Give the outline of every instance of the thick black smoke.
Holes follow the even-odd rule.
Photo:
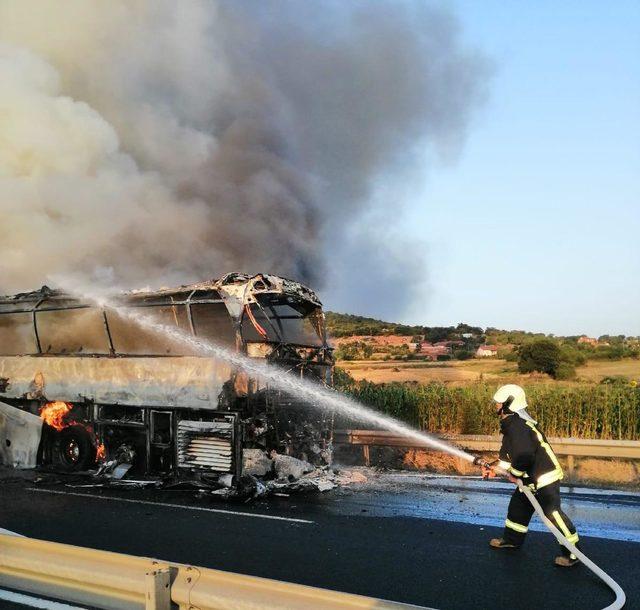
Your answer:
[[[464,47],[453,16],[419,2],[225,2],[121,1],[73,2],[6,0],[0,6],[0,210],[1,289],[6,292],[34,287],[52,273],[74,272],[131,285],[160,285],[208,278],[232,270],[276,272],[306,282],[354,306],[373,289],[394,287],[410,297],[411,275],[421,261],[389,250],[387,232],[403,205],[397,197],[381,200],[378,186],[407,180],[430,149],[448,158],[463,140],[471,113],[482,98],[487,76],[486,61]]]

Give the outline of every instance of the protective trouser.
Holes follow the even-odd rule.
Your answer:
[[[503,537],[508,542],[519,546],[524,542],[530,520],[534,512],[534,508],[524,493],[516,487],[509,504]],[[580,539],[572,522],[562,510],[560,504],[560,482],[555,482],[536,490],[535,495],[545,514],[570,542],[576,545]],[[562,547],[563,554],[575,558],[563,545]]]

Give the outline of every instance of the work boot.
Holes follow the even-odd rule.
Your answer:
[[[520,548],[520,545],[512,544],[514,543],[509,542],[503,538],[495,538],[491,539],[489,543],[492,548],[501,549],[516,549]]]
[[[554,559],[554,564],[559,567],[571,567],[579,563],[579,559],[575,555],[571,554],[570,556],[563,555],[559,556]]]

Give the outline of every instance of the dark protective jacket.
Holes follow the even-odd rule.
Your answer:
[[[517,415],[513,414],[502,419],[500,425],[503,438],[499,456],[501,467],[517,477],[522,478],[524,483],[528,485],[533,484],[537,489],[563,479],[563,472],[558,460],[544,435],[533,422],[526,421]]]

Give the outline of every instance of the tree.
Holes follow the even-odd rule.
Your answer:
[[[369,359],[373,352],[373,347],[370,343],[353,341],[354,342],[343,343],[336,349],[334,353],[336,360],[346,360],[344,361],[363,359]]]
[[[561,347],[561,357],[563,361],[573,366],[579,366],[585,364],[587,359],[583,351],[578,350],[576,346],[568,343],[564,343]]]
[[[451,336],[455,331],[454,327],[450,326],[451,327],[424,327],[424,332],[425,340],[431,343],[434,343],[451,339]]]
[[[462,322],[457,325],[455,330],[460,334],[465,334],[469,333],[475,335],[482,335],[484,330],[480,327],[474,327]]]
[[[518,364],[518,368],[521,373],[528,373],[536,371],[546,373],[555,378],[562,359],[562,354],[560,348],[556,342],[550,339],[537,339],[521,346],[519,350]]]

